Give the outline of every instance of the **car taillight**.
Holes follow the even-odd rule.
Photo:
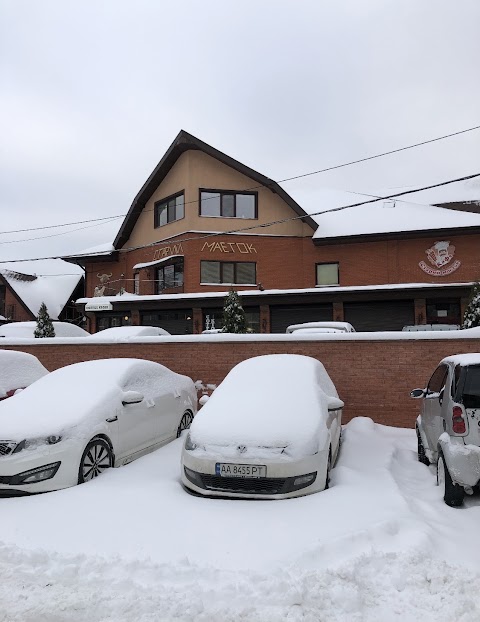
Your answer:
[[[452,413],[452,429],[455,434],[464,434],[466,431],[466,427],[463,410],[460,406],[454,406]]]

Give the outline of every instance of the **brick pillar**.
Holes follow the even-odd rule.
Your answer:
[[[155,270],[152,268],[144,268],[139,271],[140,276],[139,291],[140,295],[155,295],[155,284],[154,280],[155,276]]]
[[[334,302],[333,305],[333,321],[337,321],[342,322],[344,321],[344,311],[343,302]]]
[[[84,313],[87,318],[87,331],[91,333],[92,334],[96,332],[96,317],[95,313]]]
[[[414,311],[415,321],[414,319],[416,325],[423,325],[427,323],[426,318],[426,298],[416,298],[414,301]]]
[[[260,305],[260,333],[270,333],[270,309],[269,305]]]
[[[203,327],[203,316],[202,309],[200,308],[193,308],[193,332],[194,334],[198,334],[202,333]]]
[[[131,325],[134,326],[138,326],[141,324],[140,321],[140,313],[138,309],[132,309],[131,312]]]

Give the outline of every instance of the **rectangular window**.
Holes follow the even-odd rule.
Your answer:
[[[320,264],[316,264],[316,286],[322,286],[339,285],[339,263],[322,263]]]
[[[256,285],[256,263],[252,262],[231,262],[209,261],[201,261],[201,283],[206,284],[233,284]]]
[[[163,290],[183,286],[183,261],[180,263],[171,264],[157,268],[157,293],[160,294]]]
[[[154,203],[154,227],[156,228],[183,218],[185,214],[184,203],[184,194],[183,192]]]
[[[135,273],[134,276],[134,293],[135,295],[139,295],[140,291],[140,275],[139,273]]]
[[[220,190],[204,190],[200,189],[200,216],[207,216],[232,218],[257,219],[257,192],[240,192]]]

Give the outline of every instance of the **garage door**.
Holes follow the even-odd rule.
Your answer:
[[[332,321],[333,317],[333,308],[332,304],[324,304],[320,305],[285,305],[270,307],[271,323],[271,333],[285,333],[288,325],[316,321]]]
[[[173,335],[189,334],[193,334],[193,313],[191,309],[186,310],[168,310],[156,312],[151,312],[141,313],[141,324],[144,325],[161,327]]]
[[[414,324],[414,300],[399,300],[397,301],[390,301],[360,302],[344,303],[344,319],[353,325],[356,331],[379,331],[402,330],[403,326]]]

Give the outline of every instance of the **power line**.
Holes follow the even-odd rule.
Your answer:
[[[370,156],[310,172],[279,180],[277,183],[283,183],[346,167],[397,153],[432,143],[480,129],[480,125],[476,125],[462,130],[395,149]],[[98,222],[104,220],[112,220],[125,217],[125,214],[106,217],[53,225],[0,232],[0,235],[23,232],[35,231],[87,223],[92,222]],[[258,189],[263,187],[263,185],[258,185],[252,187],[243,189],[243,191],[249,191]],[[48,236],[43,236],[38,238],[31,238],[27,240],[19,240],[19,242],[24,241],[38,240]],[[197,199],[183,204],[185,205],[197,203]],[[58,235],[70,234],[73,231],[69,231]],[[215,196],[205,200],[212,200],[216,198]],[[154,211],[152,209],[143,211]]]
[[[183,243],[231,234],[240,233],[251,230],[265,228],[279,224],[305,219],[306,216],[321,216],[322,214],[329,213],[360,206],[419,192],[475,178],[480,177],[480,173],[476,173],[458,178],[405,191],[403,191],[372,199],[312,213],[287,218],[256,225],[225,231],[208,233],[204,235],[194,236],[187,238],[179,239],[175,238],[175,244],[181,244]],[[151,243],[128,248],[116,249],[118,253],[129,252],[155,246],[169,245],[173,242],[164,240],[159,240]],[[0,263],[19,263],[27,261],[31,261],[51,259],[55,259],[59,257],[48,256],[34,259],[25,259],[0,261]],[[71,256],[77,258],[90,256],[90,253],[84,253]],[[63,257],[68,259],[68,255]]]
[[[18,240],[13,240],[2,242],[0,242],[0,246],[8,244],[19,243],[36,240],[45,239],[56,237],[75,232],[91,228],[105,224],[109,224],[113,220],[119,217],[115,217],[110,220],[104,220],[104,222],[98,223],[77,228],[66,232],[35,237]]]

